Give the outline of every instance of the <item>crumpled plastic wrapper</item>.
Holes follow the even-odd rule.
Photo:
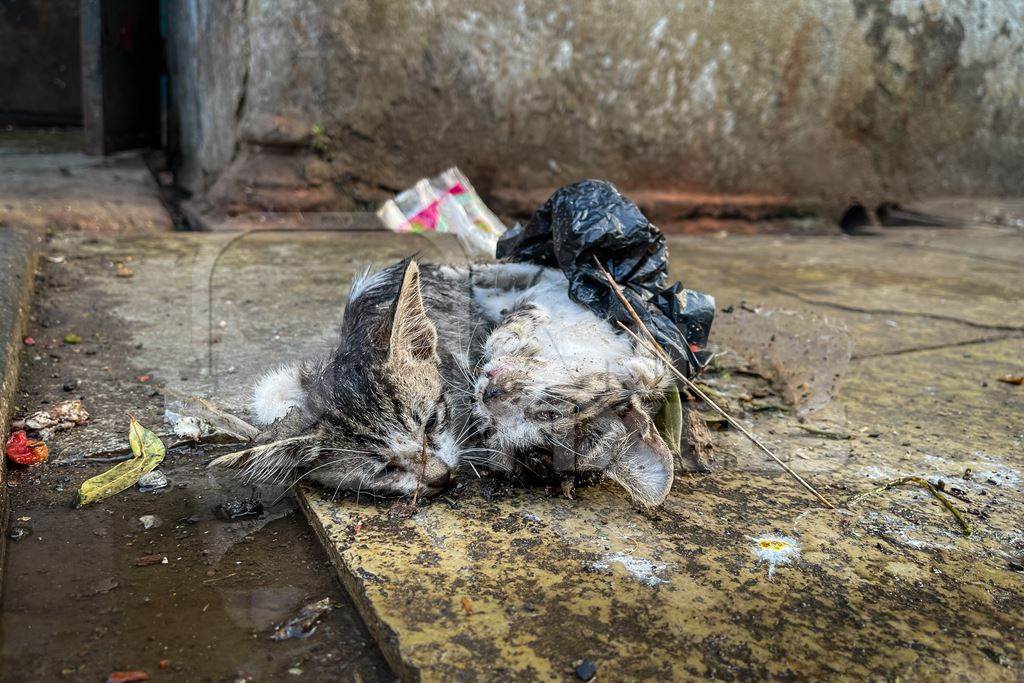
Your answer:
[[[498,240],[496,258],[560,268],[568,278],[570,298],[612,323],[621,322],[637,332],[633,319],[604,276],[597,262],[611,274],[647,328],[672,357],[679,370],[694,376],[711,359],[706,347],[715,313],[715,301],[711,295],[683,288],[680,283],[668,285],[668,255],[664,238],[659,229],[648,221],[636,205],[607,181],[587,180],[559,188],[524,226],[516,225]]]
[[[84,424],[89,421],[89,415],[81,400],[75,399],[62,402],[36,412],[23,419],[12,423],[12,429],[38,431],[43,440],[48,440],[55,432],[68,429]]]

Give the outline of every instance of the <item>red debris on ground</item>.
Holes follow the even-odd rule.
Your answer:
[[[117,671],[111,672],[106,680],[106,683],[132,683],[148,681],[150,676],[145,671],[137,670],[132,671]]]
[[[6,443],[6,455],[11,462],[20,465],[30,465],[45,461],[48,457],[48,448],[44,442],[31,440],[27,436],[25,431],[16,431],[11,434]]]

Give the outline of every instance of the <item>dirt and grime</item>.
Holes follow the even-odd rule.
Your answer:
[[[290,498],[268,507],[261,518],[230,522],[220,520],[213,509],[221,498],[247,494],[247,489],[214,480],[204,466],[211,453],[197,447],[170,453],[163,466],[171,483],[164,491],[144,493],[131,489],[86,508],[72,509],[72,498],[79,481],[108,467],[109,463],[59,462],[12,470],[8,486],[16,526],[10,542],[0,623],[0,666],[8,680],[103,680],[109,671],[135,669],[147,670],[154,680],[277,680],[297,666],[314,679],[326,680],[341,673],[364,680],[392,681],[389,669],[338,584],[324,556]],[[275,625],[304,603],[325,594],[342,607],[323,617],[314,638],[272,642]],[[157,517],[161,522],[147,530],[139,518]],[[160,660],[169,660],[168,670],[158,672]]]
[[[969,538],[927,490],[896,489],[862,500],[854,510],[825,513],[785,475],[766,465],[745,439],[701,410],[719,468],[708,474],[681,474],[665,508],[641,514],[609,486],[580,486],[570,501],[554,491],[472,478],[434,503],[393,515],[393,506],[302,490],[299,498],[328,552],[324,556],[299,515],[266,491],[264,516],[226,522],[212,512],[224,499],[249,500],[253,492],[210,477],[202,465],[217,449],[205,445],[172,448],[161,469],[170,481],[163,493],[124,492],[89,509],[74,511],[67,504],[80,483],[126,453],[126,409],[172,444],[173,429],[165,420],[170,390],[207,395],[242,415],[246,386],[258,372],[330,345],[350,278],[368,262],[385,263],[417,250],[432,259],[452,257],[450,246],[416,237],[381,234],[262,234],[231,242],[231,236],[171,234],[114,241],[77,235],[54,235],[45,245],[30,335],[36,344],[24,349],[18,418],[62,400],[81,397],[91,421],[52,435],[50,461],[14,474],[12,530],[3,617],[5,667],[85,668],[88,676],[101,679],[111,670],[157,669],[202,646],[204,657],[190,660],[217,678],[260,665],[260,672],[316,671],[355,653],[364,681],[391,677],[381,654],[399,675],[428,679],[521,674],[572,678],[585,659],[596,664],[597,678],[638,677],[983,676],[1009,680],[1022,675],[1021,530],[1021,388],[995,379],[1020,373],[1024,335],[1019,276],[1024,254],[1018,233],[979,227],[968,232],[910,230],[866,241],[838,237],[670,239],[674,278],[715,294],[722,312],[717,359],[701,383],[836,503],[901,476],[940,481],[975,529]],[[736,340],[751,319],[770,342],[762,317],[800,323],[782,326],[791,341],[809,340],[814,360],[789,375],[782,340],[777,365],[759,366]],[[309,638],[267,642],[272,630],[304,605],[327,596],[337,605]],[[74,656],[60,662],[28,626],[76,637]],[[818,348],[813,332],[824,317],[829,331],[844,328],[849,342]],[[332,583],[325,557],[332,558],[351,602]],[[144,531],[138,517],[156,515],[162,524]],[[61,558],[99,556],[65,569]],[[117,263],[131,264],[133,278],[117,277]],[[104,607],[67,614],[86,600]],[[805,392],[815,410],[799,410]],[[42,569],[50,591],[37,591]],[[71,331],[82,343],[63,343]]]
[[[28,332],[34,343],[24,348],[15,417],[24,417],[67,400],[81,400],[91,419],[47,435],[54,449],[48,462],[27,467],[9,467],[6,484],[12,513],[0,624],[0,668],[10,680],[104,680],[111,671],[144,670],[154,680],[268,680],[294,676],[294,671],[321,680],[337,676],[390,682],[394,676],[338,583],[323,552],[290,497],[277,492],[254,506],[251,489],[211,475],[205,464],[225,446],[186,445],[170,448],[160,470],[168,484],[146,493],[135,486],[83,509],[72,507],[80,484],[128,455],[128,409],[172,444],[178,441],[164,418],[164,398],[153,383],[139,380],[154,369],[136,364],[139,343],[133,340],[130,323],[112,312],[115,299],[86,284],[84,275],[94,266],[102,279],[109,275],[114,260],[92,259],[71,249],[68,259],[42,260]],[[274,627],[306,603],[327,595],[337,608],[323,616],[311,638],[273,642]],[[242,500],[251,514],[225,522],[216,509]],[[73,346],[62,339],[72,329],[82,340]]]

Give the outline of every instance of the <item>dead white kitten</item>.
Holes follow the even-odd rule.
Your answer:
[[[649,506],[663,503],[673,482],[673,463],[671,451],[657,432],[650,417],[672,380],[664,363],[642,351],[635,351],[629,339],[588,309],[568,299],[565,275],[555,269],[536,269],[531,286],[513,291],[474,293],[486,314],[501,321],[485,341],[479,377],[475,386],[475,413],[485,430],[488,446],[493,449],[492,465],[499,469],[512,469],[516,455],[538,448],[550,450],[556,468],[567,466],[578,471],[600,471],[624,487],[636,501]]]

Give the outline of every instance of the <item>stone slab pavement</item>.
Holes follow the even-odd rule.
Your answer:
[[[402,519],[389,514],[389,505],[304,488],[298,494],[351,596],[392,667],[405,679],[567,678],[580,658],[595,661],[600,678],[880,677],[1017,679],[1024,675],[1024,589],[1021,490],[1024,390],[997,380],[1024,368],[1024,236],[1016,230],[978,227],[939,231],[895,231],[873,238],[812,237],[672,238],[673,266],[685,284],[715,293],[721,310],[714,337],[721,355],[705,381],[708,388],[836,503],[900,476],[917,474],[941,481],[974,530],[965,537],[954,518],[923,489],[900,488],[870,496],[850,509],[827,512],[739,436],[708,418],[720,468],[709,474],[681,474],[665,507],[644,513],[604,485],[582,489],[574,500],[466,474],[464,487]],[[47,366],[33,392],[57,398],[70,380],[94,417],[90,424],[55,436],[50,444],[55,459],[89,458],[123,451],[124,411],[165,433],[162,387],[207,395],[230,410],[243,411],[247,388],[259,372],[332,344],[350,277],[370,261],[383,264],[415,251],[435,260],[458,256],[454,243],[380,233],[317,233],[235,235],[140,234],[116,240],[56,234],[46,244],[46,255],[66,257],[63,263],[44,261],[41,276],[61,294],[43,320],[49,335],[30,362]],[[61,310],[86,312],[71,330]],[[84,338],[72,347],[60,342],[72,330]],[[783,398],[813,401],[792,409]]]

